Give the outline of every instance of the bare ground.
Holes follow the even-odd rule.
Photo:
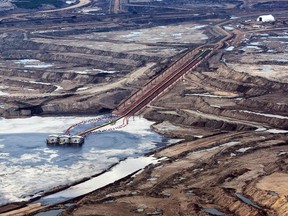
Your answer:
[[[97,191],[72,201],[72,206],[61,204],[54,207],[63,209],[62,215],[224,215],[288,215],[287,185],[288,161],[287,133],[288,127],[287,70],[287,48],[285,39],[287,27],[284,22],[264,25],[267,30],[256,36],[250,33],[259,31],[253,27],[255,23],[246,23],[243,29],[236,20],[231,24],[236,35],[225,48],[216,53],[196,70],[187,74],[170,89],[166,91],[150,104],[142,113],[146,118],[157,122],[153,127],[156,131],[169,137],[184,139],[181,143],[157,150],[153,154],[162,159],[158,164],[148,167],[132,177],[124,179]],[[195,22],[182,24],[181,31],[175,24],[165,28],[148,26],[143,30],[141,24],[135,28],[135,23],[142,22],[141,17],[132,24],[133,19],[124,19],[125,28],[118,19],[106,18],[100,21],[82,20],[78,16],[74,24],[68,19],[63,30],[59,22],[34,32],[34,21],[21,27],[30,34],[17,33],[19,27],[6,23],[2,29],[2,41],[0,91],[9,95],[2,95],[0,99],[0,111],[7,116],[39,114],[35,108],[41,108],[43,114],[67,113],[67,110],[80,114],[90,112],[111,110],[181,55],[173,56],[177,53],[203,42],[208,38],[212,41],[218,35],[210,29],[194,30]],[[54,63],[51,69],[26,69],[10,61],[32,58],[47,63]],[[17,215],[30,214],[42,207],[31,205]],[[21,92],[24,83],[25,95],[31,88],[38,92],[26,96]],[[219,19],[210,19],[200,23],[206,25]],[[247,6],[251,7],[257,2],[247,1]],[[155,41],[148,40],[150,31]],[[196,34],[197,38],[189,38],[190,33]],[[226,50],[231,45],[235,46],[233,50]],[[106,70],[105,76],[101,75],[101,70]],[[6,33],[7,28],[11,29],[10,35]],[[109,29],[103,28],[108,22]],[[127,49],[122,45],[127,43]]]

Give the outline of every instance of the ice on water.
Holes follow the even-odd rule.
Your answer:
[[[90,119],[96,117],[33,117],[22,119],[0,119],[0,180],[1,184],[0,191],[0,205],[11,202],[27,200],[36,195],[60,185],[64,185],[98,173],[108,168],[122,159],[128,157],[136,158],[140,156],[159,145],[163,145],[163,137],[151,131],[150,126],[154,123],[138,117],[130,118],[128,126],[118,130],[109,132],[90,134],[86,139],[84,144],[81,148],[55,147],[47,147],[45,141],[46,137],[52,133],[63,133],[69,126],[81,121]]]

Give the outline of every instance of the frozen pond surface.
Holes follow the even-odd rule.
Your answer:
[[[34,117],[25,119],[0,119],[0,180],[1,184],[0,191],[0,205],[11,202],[27,200],[48,190],[54,187],[67,184],[98,173],[108,168],[123,158],[137,158],[154,148],[168,144],[168,141],[161,136],[151,131],[149,126],[153,123],[139,117],[131,118],[127,126],[118,130],[101,133],[92,134],[85,138],[85,142],[82,147],[67,147],[63,146],[47,147],[45,141],[46,137],[52,133],[63,133],[69,126],[83,120],[91,119],[91,117]],[[77,131],[75,127],[72,132]],[[83,128],[84,124],[79,127]]]
[[[18,60],[14,61],[14,63],[18,64],[22,64],[25,66],[23,67],[32,68],[48,68],[54,66],[51,64],[47,64],[36,59],[20,59],[22,60]]]
[[[96,177],[77,185],[71,187],[67,189],[51,195],[42,198],[36,201],[37,203],[39,202],[43,205],[51,205],[66,201],[73,198],[81,196],[100,188],[119,180],[124,177],[134,173],[150,164],[154,164],[158,162],[157,159],[151,156],[147,157],[129,158],[124,161],[122,161],[110,170],[102,175]]]

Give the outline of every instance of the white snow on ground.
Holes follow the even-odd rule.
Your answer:
[[[266,128],[262,127],[264,128],[258,128],[254,131],[259,132],[266,131],[268,129]]]
[[[34,59],[21,59],[23,60],[18,60],[14,61],[15,63],[20,64],[34,63],[38,62],[37,63],[41,61]]]
[[[54,86],[58,87],[55,89],[55,91],[59,91],[63,89],[63,87],[56,85]]]
[[[126,176],[146,167],[147,165],[151,164],[155,164],[159,161],[155,158],[150,156],[151,157],[130,158],[120,163],[109,171],[99,176],[78,185],[73,186],[63,191],[61,191],[55,194],[50,195],[40,200],[41,203],[48,204],[54,204],[55,200],[59,201],[59,199],[64,199],[60,201],[64,201],[70,198],[77,197],[88,193],[105,186],[118,180]]]
[[[182,37],[182,33],[174,33],[173,32],[172,37],[180,37],[181,38]]]
[[[265,33],[261,34],[259,34],[259,36],[266,37],[271,36],[269,34]]]
[[[191,154],[195,154],[199,153],[212,151],[223,147],[225,148],[226,147],[232,147],[232,146],[240,144],[240,142],[234,141],[230,141],[232,142],[225,143],[218,146],[215,146],[210,148],[197,151],[191,153]]]
[[[235,151],[238,152],[243,153],[250,149],[251,149],[251,147],[247,147],[245,148],[241,148]]]
[[[288,119],[288,116],[284,116],[271,114],[262,113],[254,112],[246,110],[238,110],[241,112],[253,114],[259,115],[272,118],[284,119]]]
[[[214,95],[207,93],[194,93],[192,94],[185,94],[186,97],[186,95],[189,96],[197,96],[204,97],[219,98],[235,98],[232,96],[226,96]]]
[[[36,59],[20,59],[22,60],[18,60],[14,61],[14,63],[19,64],[24,64],[24,67],[35,68],[48,68],[53,66],[53,64],[47,64],[40,61]]]
[[[278,133],[288,133],[288,130],[284,130],[274,129],[270,129],[265,132],[273,133],[277,134]]]
[[[234,27],[230,25],[226,25],[228,26],[223,26],[225,30],[234,30]]]
[[[72,71],[78,74],[82,74],[86,75],[90,73],[87,71]]]
[[[288,62],[288,59],[271,59],[271,61],[281,62],[285,62],[283,63]]]
[[[225,49],[227,51],[233,51],[235,47],[233,46],[231,46]]]
[[[257,46],[261,45],[263,43],[259,42],[251,42],[250,45]]]
[[[167,142],[170,144],[175,144],[185,140],[186,139],[171,139]]]
[[[165,41],[174,42],[181,40],[181,43],[189,43],[193,41],[206,40],[207,36],[202,33],[203,29],[207,25],[200,25],[194,26],[186,24],[182,25],[160,26],[151,28],[143,29],[136,31],[127,30],[127,31],[118,32],[117,36],[104,33],[106,34],[98,33],[94,35],[98,35],[103,38],[111,37],[116,40],[118,39],[133,42],[131,41],[139,42],[143,43],[145,41],[158,42],[162,42],[165,38]],[[193,37],[190,36],[193,35]]]
[[[251,45],[250,46],[246,46],[240,49],[241,50],[246,52],[247,51],[260,50],[262,50],[260,47]]]
[[[217,108],[221,108],[221,106],[217,105],[212,105],[210,104],[211,107]]]
[[[286,36],[273,36],[270,38],[279,39],[288,39],[288,35],[284,35]]]
[[[272,49],[268,49],[267,52],[270,53],[277,53],[277,51]]]
[[[127,38],[139,36],[143,34],[143,32],[138,31],[136,32],[130,32],[129,34],[121,36]]]
[[[0,118],[0,134],[24,133],[60,133],[64,130],[71,125],[79,122],[85,120],[91,119],[91,117],[29,117],[31,118],[10,119]]]
[[[92,74],[97,74],[95,73],[104,74],[114,74],[120,72],[118,71],[109,70],[93,69],[89,69],[91,70],[76,71],[70,71],[78,74],[85,74],[83,75]]]
[[[202,135],[192,135],[196,138],[200,138],[198,139],[205,137]]]
[[[75,124],[82,121],[91,119],[96,117],[38,117],[37,116],[33,117],[16,119],[10,119],[0,118],[0,134],[31,133],[61,133],[71,125]],[[129,117],[129,123],[126,127],[118,129],[118,131],[125,131],[131,133],[140,134],[144,135],[153,133],[152,131],[148,130],[154,122],[149,121],[144,118],[140,117]],[[123,123],[123,118],[114,125],[110,125],[102,129],[115,128]]]
[[[41,65],[26,65],[23,67],[30,68],[48,68],[54,66],[51,64],[43,64]]]
[[[265,132],[277,134],[278,133],[288,133],[288,130],[274,129],[260,128],[259,128],[254,131],[258,132],[262,132],[265,131]]]
[[[10,94],[8,93],[6,93],[2,91],[0,91],[0,96],[6,96]]]
[[[173,124],[167,121],[166,121],[162,122],[163,123],[157,125],[158,129],[159,127],[161,131],[165,131],[168,132],[166,131],[180,130],[181,128],[181,127],[173,125]]]
[[[98,72],[101,73],[111,74],[118,73],[118,71],[110,71],[97,69]]]
[[[195,26],[188,29],[196,30],[199,30],[204,28],[208,25],[199,25]]]
[[[89,89],[89,87],[82,87],[80,88],[79,88],[75,91],[81,91]]]
[[[151,125],[155,123],[156,122],[149,121],[144,118],[137,116],[135,117],[130,117],[128,120],[128,125],[122,128],[117,129],[117,131],[124,131],[135,134],[138,134],[142,136],[154,133],[150,130],[147,130],[148,127],[149,129]],[[117,127],[123,124],[123,119],[118,120],[115,125],[109,125],[101,129],[102,130]]]
[[[273,71],[272,66],[268,65],[262,65],[261,68],[262,73],[263,72],[267,72],[268,73]]]
[[[53,85],[50,83],[46,83],[42,82],[32,81],[20,80],[23,82],[27,82],[35,84],[49,85]]]

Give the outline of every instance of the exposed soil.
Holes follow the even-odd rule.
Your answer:
[[[0,117],[11,117],[41,115],[96,114],[110,112],[149,81],[160,74],[187,51],[206,43],[212,44],[218,41],[221,35],[213,25],[222,22],[224,27],[234,36],[195,70],[186,74],[176,83],[160,95],[139,113],[146,118],[156,122],[153,126],[154,130],[168,137],[182,139],[181,143],[155,150],[154,155],[162,159],[158,164],[149,166],[138,174],[120,181],[72,201],[72,206],[61,204],[54,207],[63,209],[62,215],[244,215],[288,215],[287,185],[288,167],[288,97],[287,14],[285,10],[277,12],[277,21],[273,23],[255,23],[258,14],[266,12],[272,4],[277,6],[278,2],[256,1],[223,1],[217,3],[209,1],[176,1],[167,2],[133,1],[121,8],[125,13],[115,15],[102,13],[109,10],[106,4],[100,2],[71,12],[61,12],[62,20],[54,13],[38,13],[27,15],[21,15],[22,20],[8,15],[0,24]],[[7,213],[2,215],[14,215],[33,214],[41,208],[36,204],[22,211]],[[100,11],[94,10],[89,14],[83,13],[84,9],[90,10],[98,6]],[[204,8],[208,5],[213,7],[208,13]],[[2,207],[2,212],[15,207]]]
[[[287,154],[282,152],[287,151],[287,136],[253,132],[240,132],[220,135],[216,137],[205,138],[192,142],[187,142],[164,149],[155,154],[160,157],[169,157],[159,164],[149,167],[135,177],[121,182],[89,195],[79,201],[74,206],[67,209],[62,215],[161,215],[209,215],[206,210],[212,208],[220,211],[227,215],[286,215],[288,206],[286,196],[288,195],[286,190],[279,190],[286,185],[284,180],[287,170]],[[240,195],[250,200],[251,204],[243,202]],[[271,182],[273,177],[277,177],[277,186]]]

